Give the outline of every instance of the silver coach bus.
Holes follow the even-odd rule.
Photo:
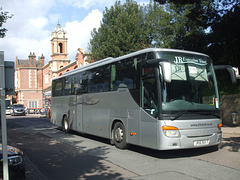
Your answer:
[[[51,122],[56,125],[63,127],[64,131],[72,130],[83,133],[90,134],[110,139],[110,142],[118,148],[122,149],[126,148],[128,144],[132,144],[159,150],[163,150],[204,147],[209,146],[217,146],[222,138],[218,89],[212,61],[208,56],[203,54],[194,52],[179,50],[156,48],[150,48],[116,58],[108,58],[85,66],[68,72],[61,76],[53,79],[52,84],[51,115]]]

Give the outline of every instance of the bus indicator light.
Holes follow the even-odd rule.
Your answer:
[[[178,128],[171,126],[162,126],[162,130],[178,130]]]
[[[136,133],[130,132],[131,137],[132,136],[135,135],[136,137]]]

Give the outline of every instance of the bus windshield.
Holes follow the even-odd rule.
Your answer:
[[[161,58],[166,59],[171,62],[172,72],[172,80],[170,83],[166,82],[161,77],[162,91],[161,95],[162,105],[162,112],[185,111],[210,111],[214,110],[219,109],[219,99],[216,80],[212,63],[211,59],[207,56],[199,54],[184,53],[176,52],[158,52],[156,56],[160,59]]]

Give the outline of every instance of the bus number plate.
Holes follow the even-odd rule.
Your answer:
[[[194,141],[194,146],[198,146],[207,145],[209,144],[210,140],[200,140],[198,141]]]

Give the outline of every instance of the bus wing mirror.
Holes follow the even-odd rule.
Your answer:
[[[159,59],[151,59],[147,60],[147,64],[152,65],[157,65],[159,64],[162,68],[164,80],[167,82],[171,82],[172,76],[172,71],[171,64],[168,60],[161,58]]]
[[[163,75],[165,81],[170,83],[172,79],[172,72],[171,63],[170,62],[162,61],[163,62],[159,62],[160,66],[162,67]]]
[[[227,70],[229,73],[232,83],[233,84],[237,84],[236,75],[236,74],[233,68],[231,67],[233,66],[227,65],[215,65],[214,67],[215,71],[218,70]]]

